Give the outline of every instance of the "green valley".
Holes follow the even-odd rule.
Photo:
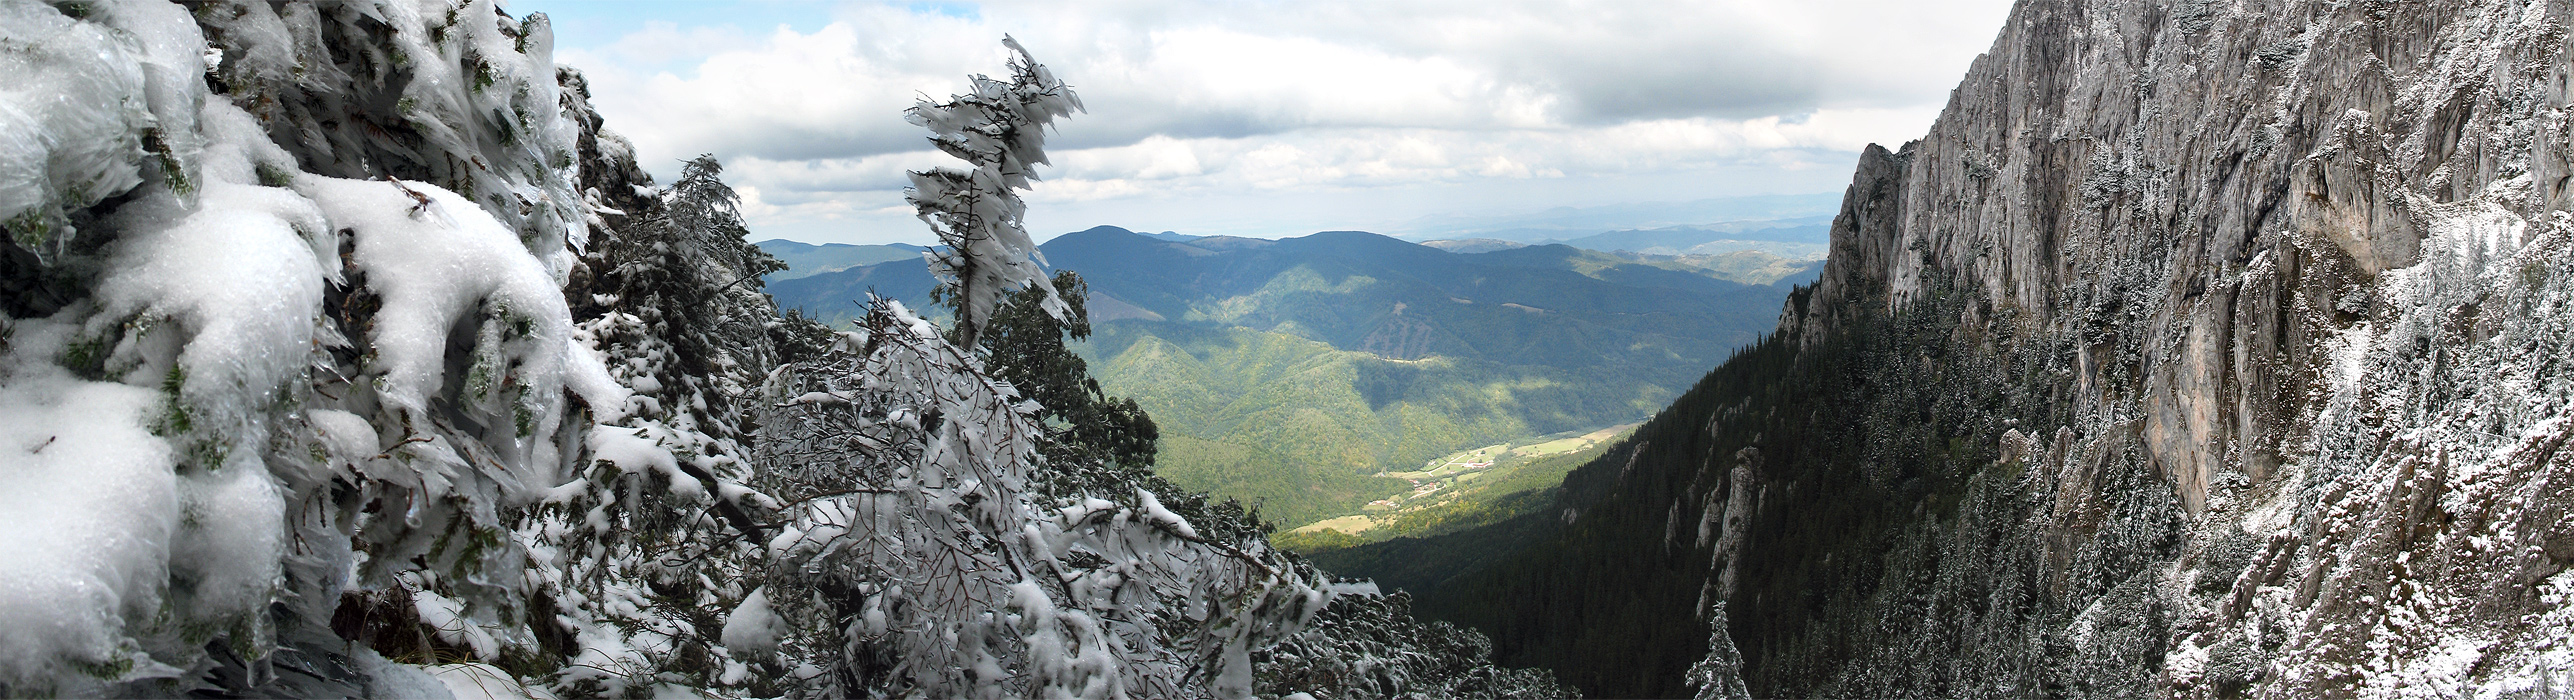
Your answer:
[[[1381,472],[1372,476],[1404,480],[1407,491],[1365,504],[1359,513],[1324,519],[1272,536],[1272,542],[1284,548],[1310,553],[1402,537],[1428,537],[1497,522],[1552,504],[1555,488],[1564,475],[1607,449],[1639,425],[1633,423],[1582,433],[1563,433],[1463,450],[1429,460],[1416,470]]]

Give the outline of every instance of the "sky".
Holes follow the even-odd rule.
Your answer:
[[[512,14],[547,13],[556,31],[556,62],[583,70],[608,128],[630,138],[646,168],[667,183],[683,159],[705,152],[721,158],[757,240],[774,237],[817,243],[929,243],[931,236],[901,197],[905,171],[962,164],[926,147],[926,132],[903,122],[903,109],[965,90],[969,74],[1007,75],[1002,37],[1011,34],[1078,93],[1087,110],[1057,123],[1026,222],[1038,239],[1099,225],[1193,234],[1274,237],[1347,229],[1397,233],[1422,218],[1841,190],[1866,143],[1896,145],[1924,134],[1968,64],[1991,44],[2009,8],[2009,0],[1153,0],[934,2],[788,0],[512,0]]]

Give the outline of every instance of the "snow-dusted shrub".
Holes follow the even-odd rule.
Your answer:
[[[494,217],[560,276],[583,243],[582,199],[577,190],[576,140],[583,125],[567,119],[553,61],[551,23],[539,14],[516,21],[502,13],[496,0],[369,0],[271,3],[266,0],[207,0],[186,3],[222,54],[209,77],[193,71],[187,79],[203,84],[210,77],[309,173],[355,179],[390,177],[429,183],[457,193]]]

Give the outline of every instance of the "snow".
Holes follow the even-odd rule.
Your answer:
[[[1196,530],[1182,518],[1165,508],[1158,498],[1150,492],[1139,488],[1137,493],[1146,516],[1150,521],[1169,528],[1185,537],[1198,538]]]
[[[284,190],[214,181],[205,187],[196,211],[178,216],[168,227],[142,223],[162,214],[157,207],[128,206],[117,216],[133,220],[100,287],[101,314],[92,321],[93,331],[132,317],[176,321],[185,343],[176,360],[181,396],[202,412],[208,428],[238,435],[268,409],[309,362],[326,273],[315,254],[313,238],[329,229],[312,203]],[[160,384],[173,368],[152,357],[141,357],[125,374],[129,384]],[[147,341],[160,332],[157,328],[143,336]]]
[[[450,335],[472,316],[483,319],[479,352],[498,355],[489,371],[506,373],[489,387],[459,386],[467,401],[484,404],[505,420],[512,410],[494,388],[517,387],[520,401],[531,402],[536,424],[519,426],[521,438],[551,434],[560,416],[557,388],[570,387],[594,407],[620,407],[627,393],[614,384],[596,353],[572,340],[569,313],[549,271],[521,245],[518,237],[474,204],[445,189],[423,183],[351,180],[299,174],[294,187],[318,203],[331,222],[354,235],[353,264],[383,301],[371,331],[381,397],[412,414],[425,414],[429,400],[447,387],[445,360]],[[519,441],[526,452],[513,460],[519,481],[551,486],[561,475],[532,472],[528,465],[554,462],[553,445],[536,439]]]
[[[367,696],[371,697],[400,698],[407,700],[457,700],[449,684],[433,674],[425,667],[388,661],[370,649],[358,647],[351,654],[357,671],[368,678]]]
[[[457,700],[552,700],[555,696],[541,688],[524,685],[502,669],[486,664],[468,663],[464,664],[446,664],[418,667],[439,682]]]
[[[448,598],[430,590],[422,589],[413,591],[414,606],[422,624],[432,629],[441,640],[470,648],[478,659],[498,659],[498,643],[483,626],[466,615],[464,603]]]
[[[0,478],[11,485],[0,493],[0,545],[0,586],[0,675],[12,679],[43,678],[55,663],[106,665],[119,659],[131,625],[145,623],[159,610],[171,541],[179,523],[179,491],[169,446],[144,427],[159,399],[150,389],[77,379],[52,362],[74,330],[66,324],[24,320],[11,327],[6,356],[0,356]]]
[[[778,627],[783,623],[771,610],[765,588],[752,591],[731,613],[722,629],[721,640],[724,646],[738,653],[752,655],[766,655],[775,652],[779,638]]]
[[[643,428],[628,428],[600,425],[589,433],[588,444],[596,460],[612,463],[629,472],[649,470],[663,474],[671,482],[671,492],[692,500],[706,493],[706,488],[701,481],[680,469],[674,455],[652,433],[669,434],[669,430],[656,425]]]
[[[194,581],[190,609],[181,612],[192,617],[213,619],[265,612],[279,581],[285,529],[283,496],[256,452],[240,449],[223,469],[182,476],[182,518],[193,526],[181,529],[172,551],[171,566],[179,579]]]
[[[542,267],[520,247],[517,237],[471,203],[442,188],[426,184],[300,176],[296,188],[319,202],[331,221],[356,235],[352,262],[368,275],[367,283],[384,297],[372,337],[384,375],[379,388],[384,397],[409,410],[422,412],[445,381],[443,361],[449,334],[461,319],[489,304],[495,312],[529,314],[541,333],[569,327],[568,316]],[[552,344],[560,347],[565,339],[557,336]]]
[[[331,409],[313,409],[306,412],[306,422],[318,431],[322,443],[336,462],[354,462],[368,458],[379,451],[377,429],[363,418],[352,413]]]

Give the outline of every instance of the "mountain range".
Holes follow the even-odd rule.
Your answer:
[[[1372,233],[1340,231],[1279,240],[1142,234],[1104,226],[1051,239],[1040,248],[1050,265],[1083,275],[1096,334],[1081,349],[1110,393],[1135,397],[1164,427],[1160,472],[1182,484],[1258,503],[1267,515],[1290,527],[1337,515],[1411,488],[1401,480],[1370,475],[1466,448],[1636,421],[1664,404],[1691,380],[1769,328],[1794,278],[1758,285],[1725,280],[1705,268],[1546,244],[1464,255]],[[847,319],[870,291],[926,309],[931,277],[918,261],[905,260],[773,281],[768,288],[781,305],[833,322]]]
[[[1650,265],[1708,270],[1721,278],[1755,284],[1765,284],[1807,273],[1820,267],[1827,251],[1829,219],[1823,216],[1791,219],[1729,222],[1716,224],[1607,231],[1561,239],[1547,237],[1572,232],[1533,230],[1497,232],[1491,235],[1520,235],[1515,239],[1485,237],[1425,240],[1422,244],[1456,253],[1483,253],[1537,245],[1554,244],[1609,254]]]

